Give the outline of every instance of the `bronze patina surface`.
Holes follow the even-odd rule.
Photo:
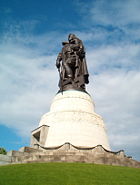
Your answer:
[[[59,86],[61,92],[64,90],[74,89],[78,90],[85,91],[85,84],[88,84],[89,82],[88,78],[89,76],[88,72],[87,67],[85,56],[85,51],[83,43],[80,39],[73,34],[69,34],[67,42],[62,42],[63,47],[62,48],[61,52],[58,55],[56,62],[56,66],[58,69],[60,75]]]

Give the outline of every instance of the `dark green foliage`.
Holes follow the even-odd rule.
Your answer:
[[[78,163],[32,163],[28,164],[20,164],[14,165],[0,166],[0,185],[140,185],[140,169],[131,168],[127,167],[113,166],[101,165]]]
[[[7,153],[5,149],[4,148],[0,148],[0,154],[2,154],[6,155]]]

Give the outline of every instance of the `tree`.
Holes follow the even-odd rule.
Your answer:
[[[6,149],[2,148],[0,148],[0,154],[6,155],[7,153]]]

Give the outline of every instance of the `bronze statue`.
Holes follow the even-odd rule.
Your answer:
[[[61,52],[59,54],[56,61],[56,65],[59,71],[60,77],[59,85],[60,89],[60,91],[71,89],[73,89],[85,91],[85,84],[87,84],[89,83],[88,78],[89,74],[88,73],[85,56],[85,52],[84,47],[82,41],[73,34],[69,34],[68,38],[68,42],[62,42],[63,47]]]

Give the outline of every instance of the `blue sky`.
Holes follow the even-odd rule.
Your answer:
[[[67,40],[68,33],[75,33],[84,43],[86,50],[86,55],[90,76],[90,83],[87,87],[88,92],[92,95],[96,106],[96,112],[102,116],[105,122],[112,150],[117,151],[123,148],[127,155],[131,155],[135,159],[140,160],[140,79],[140,0],[118,0],[114,1],[110,0],[62,0],[58,1],[42,0],[39,1],[35,0],[25,1],[15,0],[1,0],[0,5],[0,99],[0,146],[4,146],[7,150],[18,149],[22,146],[29,145],[30,139],[30,131],[37,127],[41,117],[44,113],[48,112],[52,100],[58,90],[57,84],[58,82],[58,74],[55,65],[56,57],[61,48],[61,42]]]

